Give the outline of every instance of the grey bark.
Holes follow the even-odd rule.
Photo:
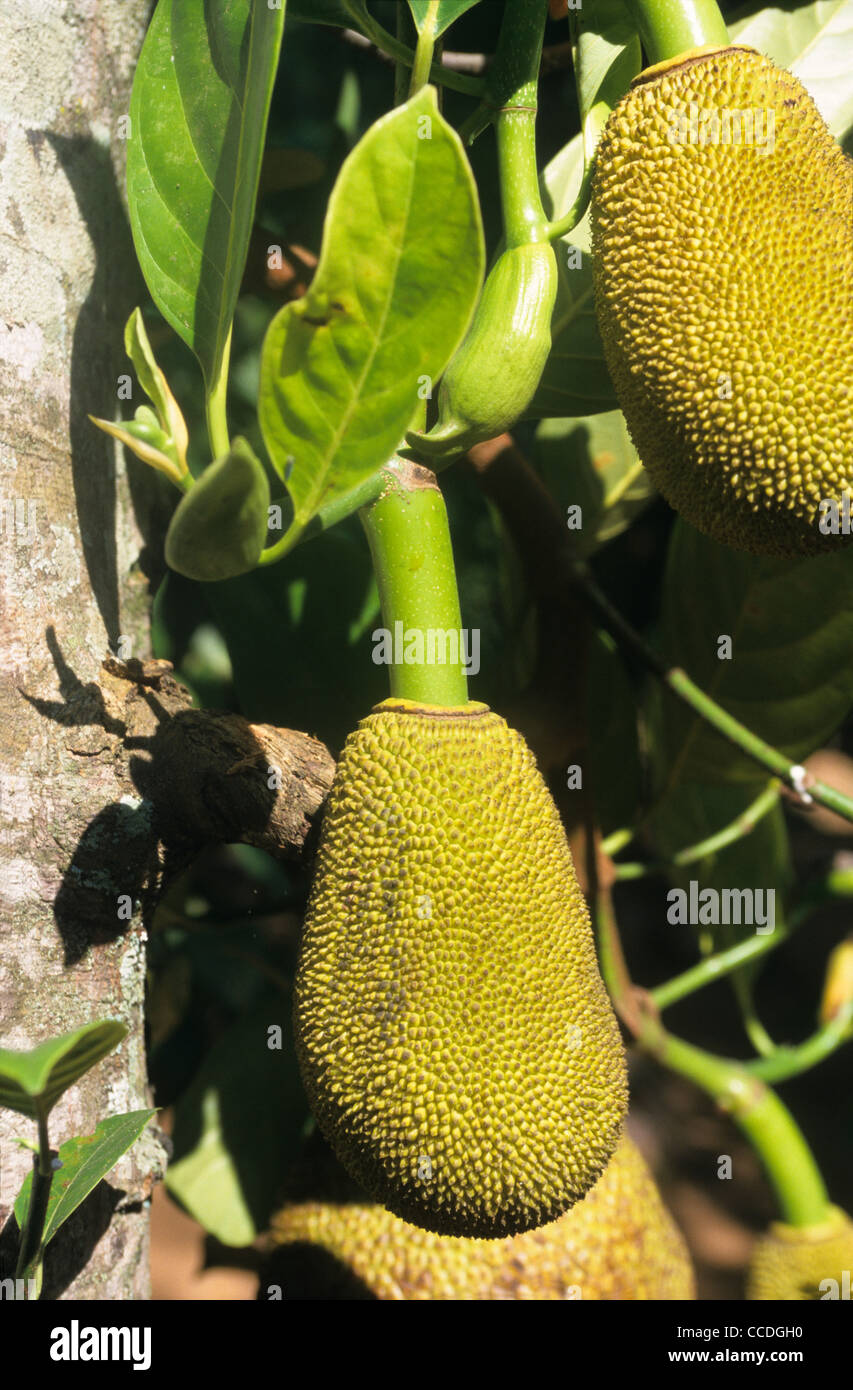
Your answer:
[[[86,412],[114,417],[117,375],[125,370],[120,329],[139,292],[122,204],[124,132],[120,126],[149,9],[147,0],[17,0],[0,11],[0,674],[0,1043],[25,1047],[94,1019],[116,1016],[130,1026],[125,1043],[66,1094],[51,1116],[51,1142],[93,1131],[100,1117],[147,1106],[142,1015],[145,955],[141,905],[129,923],[117,919],[117,895],[136,893],[146,874],[134,845],[150,843],[119,726],[105,723],[96,678],[109,645],[125,637],[136,655],[148,653],[148,583],[139,566],[145,511],[133,508],[123,460],[86,420]],[[146,1200],[160,1162],[159,1142],[152,1129],[58,1237],[45,1276],[46,1297],[136,1299],[148,1296]],[[9,1140],[32,1129],[24,1117],[0,1110],[0,1228],[10,1229],[9,1211],[30,1159]]]

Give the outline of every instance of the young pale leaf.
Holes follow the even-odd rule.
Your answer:
[[[833,135],[841,141],[853,125],[853,85],[849,79],[853,67],[853,0],[815,0],[817,2],[792,8],[766,8],[728,24],[732,41],[753,46],[780,66],[789,69],[798,77],[812,97]]]
[[[126,1024],[116,1020],[105,1020],[89,1024],[27,1050],[0,1049],[0,1104],[32,1118],[47,1114],[64,1092],[106,1055],[114,1049],[127,1033]]]
[[[141,52],[132,90],[127,161],[127,185],[131,224],[137,255],[151,295],[163,315],[198,356],[209,389],[219,377],[248,249],[269,107],[284,23],[284,7],[247,1],[159,0]]]
[[[267,451],[290,493],[295,513],[287,544],[292,546],[315,516],[321,525],[327,507],[339,518],[347,509],[347,499],[358,505],[359,490],[394,452],[418,405],[420,391],[436,381],[466,333],[483,279],[484,243],[475,183],[459,137],[438,112],[434,88],[428,87],[374,124],[344,163],[331,196],[317,274],[306,296],[279,311],[269,328],[262,352],[259,415]]]
[[[59,1146],[58,1154],[61,1165],[52,1176],[41,1246],[43,1250],[60,1227],[138,1139],[151,1117],[157,1113],[153,1108],[108,1117],[98,1123],[94,1134],[70,1139]],[[19,1229],[24,1230],[32,1188],[32,1173],[28,1173],[15,1202],[14,1210]]]
[[[659,642],[667,662],[683,667],[699,686],[752,731],[797,763],[821,745],[837,728],[853,705],[853,569],[847,552],[795,562],[759,558],[722,547],[679,520],[673,529],[668,556]],[[693,710],[666,694],[648,711],[656,729],[651,744],[657,750],[659,783],[677,780],[714,783],[732,780],[755,781],[757,764],[716,733]]]
[[[192,579],[210,581],[225,579],[248,572],[256,567],[266,538],[270,498],[268,481],[263,467],[245,440],[236,437],[228,454],[211,464],[181,501],[172,517],[165,543],[166,560],[172,569]]]
[[[140,384],[155,407],[160,426],[169,440],[170,452],[182,474],[187,473],[186,454],[188,443],[188,433],[183,415],[172,393],[162,369],[158,365],[151,348],[140,309],[136,308],[130,316],[125,327],[124,338],[125,349],[134,367]]]

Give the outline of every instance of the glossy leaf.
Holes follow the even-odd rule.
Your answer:
[[[41,1246],[43,1250],[58,1230],[137,1140],[152,1117],[157,1113],[154,1108],[107,1117],[98,1123],[94,1134],[70,1139],[59,1146],[58,1155],[61,1165],[52,1176]],[[19,1229],[24,1229],[32,1188],[32,1172],[27,1176],[16,1200],[14,1210]]]
[[[667,661],[683,667],[697,684],[748,728],[797,762],[822,745],[841,723],[853,704],[853,568],[849,551],[797,562],[753,557],[716,544],[679,520],[671,533],[659,640]],[[756,764],[727,742],[681,702],[665,694],[657,718],[655,743],[661,760],[659,779],[716,783],[730,779],[755,781]],[[732,637],[732,660],[717,658],[720,636]]]
[[[358,502],[359,490],[393,453],[419,405],[419,389],[438,378],[465,334],[482,282],[484,263],[483,236],[475,185],[460,139],[438,112],[434,88],[428,87],[373,125],[344,163],[330,199],[318,270],[306,297],[284,307],[271,323],[262,352],[259,415],[267,450],[292,499],[295,514],[287,543],[292,546],[313,519],[322,524],[324,510],[333,508],[336,519]]]
[[[580,28],[576,50],[576,78],[584,148],[587,160],[591,159],[609,115],[643,65],[640,41],[628,7],[623,0],[596,0],[595,5],[580,10]]]
[[[127,1025],[116,1020],[105,1020],[89,1024],[27,1050],[0,1049],[0,1104],[32,1118],[47,1114],[67,1089],[119,1044],[127,1033]]]
[[[172,518],[166,538],[165,555],[170,567],[190,578],[205,581],[221,580],[245,573],[256,566],[266,538],[270,498],[268,480],[263,467],[245,440],[236,437],[229,453],[209,466],[179,504]]]
[[[813,3],[789,9],[767,8],[728,24],[731,40],[753,46],[782,67],[789,69],[802,81],[832,132],[840,141],[853,126],[853,85],[849,79],[853,67],[853,0],[817,0]]]
[[[295,1154],[308,1114],[293,1048],[289,1006],[271,994],[246,1017],[237,1021],[210,1051],[189,1090],[178,1100],[175,1113],[174,1156],[166,1175],[166,1187],[207,1230],[227,1246],[246,1246],[267,1226],[284,1171]],[[283,1045],[280,1050],[268,1047],[270,1027],[281,1028]]]
[[[562,512],[567,516],[570,505],[582,508],[582,528],[571,533],[579,553],[588,555],[625,530],[656,494],[649,475],[640,463],[621,411],[612,411],[580,419],[546,419],[538,425],[531,457]]]
[[[132,90],[127,166],[128,201],[135,248],[151,295],[163,315],[198,356],[209,389],[219,377],[248,249],[269,106],[284,23],[284,9],[238,0],[159,0],[140,57]]]
[[[436,26],[434,31],[436,37],[440,37],[465,11],[473,7],[480,0],[438,0]],[[435,0],[408,0],[409,5],[417,30],[421,32]]]

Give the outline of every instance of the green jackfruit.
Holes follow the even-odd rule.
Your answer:
[[[615,1150],[626,1105],[625,1063],[618,1028],[597,968],[588,915],[556,808],[524,740],[482,703],[447,709],[390,699],[377,707],[347,739],[328,804],[295,985],[295,1031],[300,1064],[313,1114],[343,1163],[368,1194],[402,1218],[441,1234],[490,1237],[519,1232],[555,1219],[589,1190]]]
[[[558,1220],[537,1230],[499,1240],[473,1240],[436,1235],[411,1225],[354,1193],[344,1194],[339,1187],[328,1197],[323,1183],[314,1182],[313,1199],[295,1201],[282,1209],[272,1223],[272,1238],[279,1247],[271,1259],[266,1278],[280,1283],[287,1299],[476,1300],[679,1300],[695,1298],[693,1273],[684,1242],[662,1202],[643,1156],[625,1134],[605,1171],[588,1195]]]
[[[841,517],[853,482],[853,298],[853,170],[798,79],[747,47],[701,50],[642,72],[609,118],[596,156],[592,210],[595,297],[606,360],[638,454],[665,498],[687,521],[716,540],[743,551],[779,556],[816,553],[852,539],[829,534],[834,518],[821,502],[833,503]]]
[[[839,1208],[832,1208],[827,1221],[816,1226],[797,1228],[775,1222],[757,1245],[750,1265],[747,1296],[751,1300],[813,1301],[843,1297],[846,1287],[848,1298],[853,1258],[853,1221]]]
[[[549,243],[532,243],[508,249],[499,257],[486,280],[471,328],[448,367],[439,386],[437,423],[427,434],[407,433],[407,442],[424,458],[449,457],[503,433],[519,420],[535,394],[551,348],[551,320],[559,277],[554,250]]]

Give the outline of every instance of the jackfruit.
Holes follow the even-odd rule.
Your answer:
[[[695,1298],[693,1271],[683,1239],[664,1206],[645,1161],[626,1133],[605,1171],[588,1195],[558,1220],[539,1229],[496,1241],[439,1236],[408,1224],[356,1193],[315,1181],[312,1200],[298,1200],[284,1207],[272,1221],[272,1238],[277,1245],[264,1278],[281,1284],[287,1299],[476,1300],[679,1300]]]
[[[775,1222],[757,1244],[749,1269],[747,1299],[754,1300],[816,1301],[850,1296],[850,1281],[853,1268],[853,1223],[843,1211],[833,1206],[826,1221],[816,1226],[797,1228]]]
[[[606,1166],[616,1146],[626,1106],[625,1062],[619,1031],[597,966],[588,915],[555,805],[522,737],[482,703],[447,709],[393,698],[378,705],[347,740],[328,802],[295,983],[295,1033],[300,1064],[312,1111],[340,1159],[370,1196],[406,1220],[445,1235],[497,1237],[550,1222],[583,1197]]]
[[[692,525],[718,541],[750,553],[783,556],[817,553],[852,539],[836,537],[853,482],[853,256],[853,169],[798,79],[748,47],[702,49],[643,71],[611,114],[598,148],[591,201],[596,306],[607,364],[639,456],[667,501]]]

